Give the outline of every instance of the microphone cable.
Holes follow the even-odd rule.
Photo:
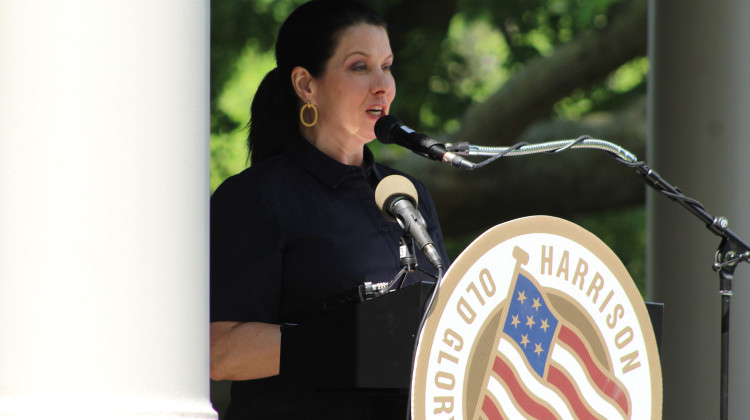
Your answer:
[[[407,397],[407,414],[406,419],[411,420],[412,402],[414,377],[417,354],[417,350],[419,345],[422,332],[437,296],[443,279],[443,267],[437,267],[438,272],[437,275],[437,279],[432,292],[427,302],[418,328],[416,334],[413,348],[410,378],[410,388]]]

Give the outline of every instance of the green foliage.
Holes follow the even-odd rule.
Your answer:
[[[634,94],[643,94],[645,90],[645,84],[649,66],[647,57],[639,57],[625,64],[615,71],[605,80],[585,89],[577,89],[567,97],[559,101],[555,106],[553,112],[558,119],[576,120],[593,111],[612,110],[628,102]]]
[[[482,101],[497,90],[510,75],[510,71],[506,65],[509,59],[509,50],[501,33],[487,21],[483,19],[468,22],[464,14],[458,13],[452,20],[439,58],[442,65],[438,66],[429,79],[429,93],[422,104],[420,116],[423,127],[427,129],[448,132],[457,130],[459,124],[458,119],[466,108],[472,103]]]
[[[255,92],[265,74],[275,66],[274,52],[267,50],[263,50],[257,42],[249,42],[237,60],[236,66],[238,70],[225,82],[223,91],[215,100],[215,106],[217,111],[226,117],[228,128],[211,134],[211,176],[210,180],[212,191],[226,178],[244,169],[248,163],[246,142],[247,132],[245,128],[250,116],[250,103]]]
[[[580,215],[570,220],[592,233],[604,242],[618,257],[625,266],[639,290],[642,296],[645,296],[645,249],[646,243],[645,210],[644,206],[629,208],[596,214]],[[454,261],[469,244],[483,232],[472,232],[465,235],[446,237],[444,242],[450,260]]]
[[[512,62],[522,63],[541,55],[548,54],[556,46],[569,41],[578,33],[595,28],[606,26],[608,9],[618,0],[508,0],[499,2],[492,0],[464,0],[459,2],[459,7],[470,19],[483,18],[489,19],[503,34],[510,49]]]
[[[251,42],[260,51],[272,51],[278,29],[285,18],[295,8],[305,0],[217,0],[211,2],[211,84],[211,133],[219,133],[235,129],[233,124],[216,104],[216,100],[226,88],[226,83],[235,73],[247,70],[238,67],[238,59]]]
[[[642,295],[645,296],[645,253],[646,239],[645,206],[639,206],[634,208],[630,208],[590,215],[583,215],[573,218],[571,221],[590,231],[605,243],[619,258],[624,264]]]

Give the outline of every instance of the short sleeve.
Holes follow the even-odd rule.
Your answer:
[[[215,192],[211,198],[210,235],[210,284],[211,322],[223,321],[279,323],[282,265],[282,227],[274,210],[272,197],[256,182],[236,176],[226,180]]]

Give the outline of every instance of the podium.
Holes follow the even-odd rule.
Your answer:
[[[286,328],[282,331],[280,380],[312,397],[328,400],[330,408],[346,403],[350,407],[387,408],[389,413],[374,418],[402,418],[408,409],[411,419],[424,420],[440,415],[457,418],[525,418],[540,413],[554,417],[636,418],[661,418],[662,388],[659,354],[663,305],[646,305],[624,266],[609,248],[595,236],[570,222],[541,215],[499,224],[479,237],[457,258],[446,273],[422,332],[418,330],[434,284],[417,284],[364,302],[349,304],[297,326]],[[348,302],[347,295],[338,301]],[[414,346],[419,333],[419,346]]]
[[[360,303],[344,306],[299,325],[286,327],[282,330],[280,376],[284,382],[317,391],[379,391],[408,390],[410,386],[412,362],[417,331],[428,299],[435,283],[419,283]]]

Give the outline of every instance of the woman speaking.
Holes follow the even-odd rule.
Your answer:
[[[391,281],[400,270],[398,244],[403,233],[398,224],[383,217],[375,202],[374,189],[385,176],[402,173],[375,162],[366,144],[375,138],[374,125],[379,117],[387,114],[397,91],[391,70],[394,59],[384,21],[368,7],[348,1],[313,0],[297,8],[284,22],[278,34],[275,51],[277,66],[266,75],[253,98],[248,143],[252,167],[224,181],[211,198],[211,378],[217,380],[232,380],[231,402],[224,419],[296,419],[317,418],[315,412],[326,412],[326,419],[369,419],[403,418],[406,413],[406,398],[375,400],[362,395],[326,395],[283,386],[279,377],[281,323],[300,323],[317,315],[324,300],[368,282],[377,283]],[[448,262],[437,217],[429,194],[421,183],[410,177],[419,195],[419,209],[444,261]],[[415,271],[407,276],[407,284],[430,279]],[[423,255],[418,255],[418,264],[427,271],[433,268]]]

